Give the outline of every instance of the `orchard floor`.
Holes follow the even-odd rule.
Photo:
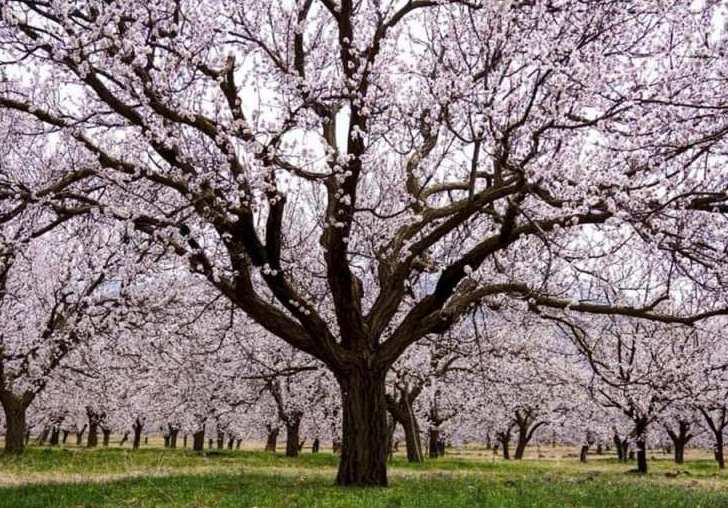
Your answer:
[[[656,455],[649,461],[650,473],[644,477],[628,472],[635,464],[620,464],[611,456],[593,457],[584,465],[573,457],[574,450],[544,448],[540,451],[532,450],[526,460],[517,462],[495,459],[490,452],[472,449],[421,464],[409,465],[403,457],[395,457],[389,466],[390,489],[336,488],[333,483],[338,458],[330,453],[304,453],[297,459],[255,451],[214,451],[201,456],[186,450],[100,448],[93,450],[71,447],[58,449],[31,447],[25,456],[16,458],[0,457],[0,508],[143,508],[160,507],[183,508],[335,508],[587,508],[673,508],[728,508],[728,473],[720,472],[704,452],[691,451],[689,462],[677,468],[666,456]]]

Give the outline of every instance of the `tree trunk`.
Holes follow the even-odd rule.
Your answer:
[[[227,449],[229,450],[233,450],[234,448],[235,439],[233,435],[231,433],[228,438],[228,442]]]
[[[528,428],[522,426],[519,427],[518,438],[514,458],[516,460],[522,460],[525,452],[526,447],[529,441]]]
[[[432,427],[429,430],[429,434],[428,438],[429,442],[429,457],[432,459],[438,458],[440,455],[440,433],[438,428]]]
[[[586,463],[587,461],[589,445],[588,444],[584,444],[581,448],[580,453],[580,462]]]
[[[422,449],[419,425],[416,418],[412,412],[411,407],[408,407],[406,413],[406,417],[402,423],[403,428],[405,432],[405,442],[408,462],[413,463],[418,463],[424,461]]]
[[[237,439],[236,444],[236,450],[239,450],[240,448],[242,443],[242,439]]]
[[[615,433],[613,437],[613,439],[618,457],[618,462],[623,463],[621,462],[625,462],[623,446],[622,445],[622,441],[620,437]]]
[[[103,439],[103,447],[108,447],[109,445],[111,433],[111,429],[105,428],[102,427]]]
[[[137,418],[133,426],[134,437],[133,442],[133,449],[138,449],[140,448],[142,432],[143,428],[143,423]]]
[[[76,436],[76,445],[78,446],[82,446],[83,442],[83,437],[85,433],[88,424],[84,424],[84,425],[79,432],[77,429]]]
[[[678,423],[677,432],[670,428],[666,425],[665,427],[668,435],[671,439],[674,451],[674,460],[676,464],[684,464],[684,452],[687,444],[693,436],[690,433],[690,423],[679,419]]]
[[[503,452],[503,458],[506,460],[510,460],[509,443],[509,441],[502,441],[501,444],[502,444]]]
[[[337,376],[341,392],[343,416],[342,421],[343,427],[341,457],[336,483],[340,485],[387,486],[386,462],[387,458],[387,408],[385,392],[385,379],[386,373],[383,369],[376,372],[365,367]]]
[[[38,435],[36,443],[38,446],[42,446],[45,444],[46,440],[47,439],[51,429],[47,426],[42,428],[42,432]]]
[[[301,419],[295,416],[287,420],[286,425],[286,457],[298,457],[299,432]]]
[[[60,441],[60,428],[58,425],[54,425],[51,431],[51,435],[49,443],[52,446],[58,446]]]
[[[638,472],[643,474],[647,473],[648,466],[647,465],[646,440],[646,427],[638,426],[636,433],[637,461],[637,468]]]
[[[677,464],[684,464],[684,460],[685,442],[674,442],[674,462]]]
[[[398,422],[394,417],[390,415],[387,419],[387,442],[388,460],[392,460],[395,449],[395,443],[394,436],[396,428]]]
[[[319,453],[320,447],[320,441],[318,437],[314,439],[312,446],[312,453]]]
[[[511,437],[510,431],[508,432],[497,432],[496,437],[497,441],[501,444],[502,448],[503,458],[506,460],[510,460],[510,456],[509,445]]]
[[[224,444],[225,440],[224,432],[218,429],[217,434],[216,442],[217,448],[218,450],[222,450],[224,448]]]
[[[279,432],[279,428],[268,425],[267,428],[268,432],[267,436],[267,440],[265,448],[265,451],[270,452],[276,452],[277,444],[277,439]]]
[[[398,401],[389,396],[388,405],[388,410],[391,415],[402,427],[405,433],[405,442],[408,462],[414,463],[423,462],[424,458],[422,450],[421,438],[419,424],[412,410],[411,402],[408,398],[408,392],[402,392]],[[387,428],[388,430],[387,437],[392,429],[388,421]]]
[[[68,436],[70,432],[69,430],[63,430],[62,433],[62,441],[61,439],[62,444],[66,444]]]
[[[89,421],[88,435],[87,440],[87,447],[90,448],[96,447],[98,444],[98,424],[95,418],[91,418]]]
[[[179,432],[179,428],[174,427],[170,427],[169,430],[170,439],[169,441],[169,445],[171,449],[176,449],[177,447],[177,441]]]
[[[129,431],[125,432],[121,440],[120,441],[119,446],[123,446],[128,440],[129,436]]]
[[[193,434],[193,450],[195,451],[202,452],[204,449],[204,444],[205,432],[204,428]]]
[[[188,436],[189,435],[185,434],[183,436],[183,448],[186,449],[188,445]]]
[[[724,452],[724,442],[722,432],[721,432],[716,436],[715,453],[715,457],[718,464],[719,469],[725,469]]]
[[[4,412],[6,429],[4,452],[7,455],[19,455],[23,453],[25,448],[25,438],[27,430],[26,423],[26,407],[19,398],[11,394],[7,394],[0,397]]]

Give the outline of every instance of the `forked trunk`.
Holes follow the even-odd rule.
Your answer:
[[[7,455],[19,455],[23,453],[25,448],[26,424],[26,408],[20,399],[10,394],[0,396],[5,416],[5,421],[6,427],[4,453]]]
[[[503,458],[506,460],[510,460],[510,456],[509,445],[511,437],[510,431],[508,432],[498,432],[496,435],[498,441],[502,447]]]
[[[83,437],[85,433],[87,426],[85,423],[84,425],[81,429],[76,431],[76,445],[78,446],[82,446],[83,441]]]
[[[343,416],[342,421],[343,426],[341,456],[337,478],[337,485],[387,486],[386,462],[387,458],[387,409],[385,393],[385,377],[387,373],[383,370],[372,370],[364,367],[350,371],[343,375],[337,376],[341,392]]]
[[[674,460],[676,464],[683,464],[684,460],[684,454],[687,443],[694,437],[690,433],[690,423],[679,419],[678,423],[677,432],[666,426],[666,430],[672,442],[674,451]]]

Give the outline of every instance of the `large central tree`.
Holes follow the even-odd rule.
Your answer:
[[[158,0],[2,0],[0,112],[28,115],[44,126],[22,134],[41,136],[74,152],[73,163],[56,169],[54,180],[13,177],[0,180],[3,208],[44,207],[59,217],[100,212],[148,238],[149,249],[174,253],[269,332],[325,363],[340,383],[343,411],[343,444],[338,484],[386,485],[387,441],[385,377],[389,368],[413,342],[449,330],[470,308],[484,302],[496,308],[504,298],[522,302],[524,311],[550,307],[572,311],[619,314],[688,324],[724,311],[724,302],[686,310],[683,292],[719,288],[726,237],[715,216],[726,212],[724,76],[720,71],[722,37],[712,1],[659,0],[655,2],[562,0],[247,0]],[[598,268],[628,260],[649,265],[649,277],[612,280]],[[647,287],[648,300],[633,298],[611,303],[595,287]]]

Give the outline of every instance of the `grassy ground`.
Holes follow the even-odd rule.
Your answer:
[[[307,453],[296,459],[254,451],[216,452],[202,456],[183,450],[144,449],[136,451],[116,448],[89,450],[73,448],[57,449],[31,447],[25,456],[18,458],[0,458],[0,508],[138,508],[159,507],[182,508],[300,508],[321,507],[360,508],[474,508],[478,507],[509,508],[572,508],[601,507],[660,508],[682,507],[728,508],[728,474],[717,471],[713,462],[706,459],[691,460],[678,469],[667,459],[657,458],[650,461],[651,473],[643,478],[625,471],[635,466],[618,464],[613,458],[595,459],[584,465],[564,452],[518,462],[505,462],[471,449],[467,453],[412,465],[397,456],[390,465],[390,489],[337,488],[332,485],[338,458],[328,453],[314,455]]]

